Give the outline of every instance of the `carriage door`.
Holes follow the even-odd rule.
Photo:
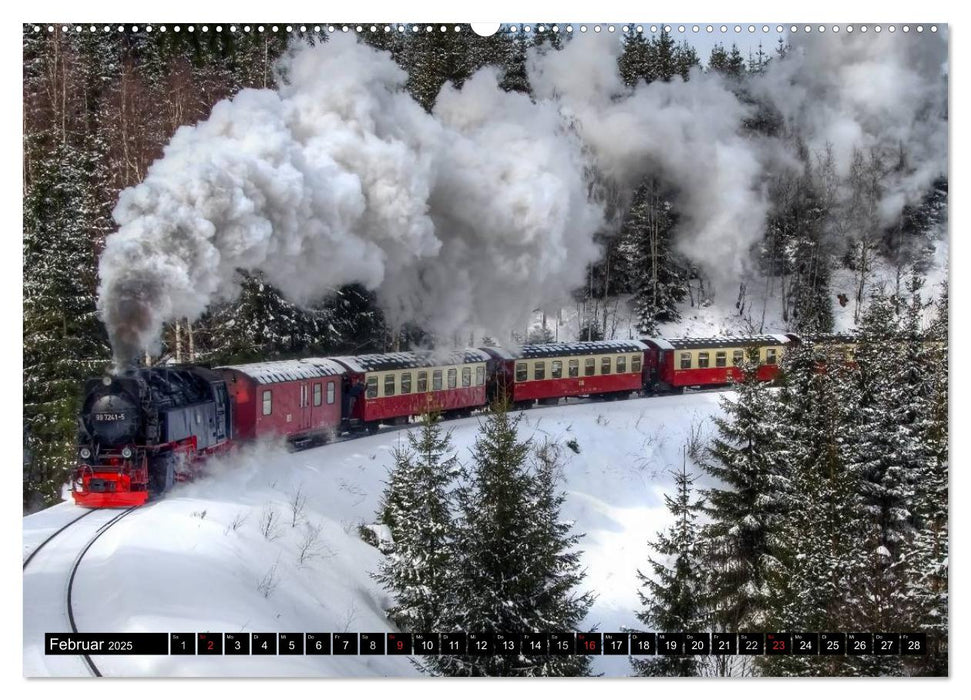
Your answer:
[[[311,400],[309,412],[309,422],[312,427],[317,427],[321,425],[323,421],[322,410],[322,382],[313,382],[311,389]]]
[[[300,389],[299,429],[308,429],[310,426],[310,403],[309,399],[310,393],[310,383],[302,383]]]
[[[229,421],[228,419],[229,405],[227,386],[223,383],[215,385],[215,424],[214,428],[216,440],[222,440],[227,437]]]

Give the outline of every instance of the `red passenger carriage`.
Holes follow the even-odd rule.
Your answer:
[[[752,349],[757,349],[759,359],[758,380],[771,381],[777,377],[783,352],[790,339],[782,335],[765,335],[761,336],[729,338],[690,338],[674,339],[652,338],[643,340],[649,348],[645,356],[647,368],[647,385],[656,390],[665,391],[693,386],[720,386],[743,380],[741,366],[747,359],[747,353]]]
[[[480,350],[467,349],[447,353],[407,352],[337,357],[332,359],[345,368],[347,375],[347,405],[343,411],[350,427],[361,426],[373,431],[382,423],[405,424],[409,417],[429,412],[441,412],[449,416],[466,415],[486,403],[486,366],[489,356]]]
[[[542,403],[556,403],[559,398],[579,396],[621,397],[643,389],[643,360],[647,346],[637,340],[621,341],[604,341],[526,345],[516,350],[494,347],[482,348],[494,359],[495,369],[491,374],[496,385],[492,390],[495,394],[504,394],[516,407],[525,407],[538,400]]]
[[[319,358],[227,366],[219,368],[226,381],[233,407],[234,440],[243,440],[282,435],[295,444],[303,444],[327,438],[339,430],[341,425],[342,383],[344,368],[332,360]]]

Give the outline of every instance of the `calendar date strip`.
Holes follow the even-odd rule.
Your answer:
[[[201,633],[45,633],[45,653],[49,655],[273,655],[392,655],[411,656],[434,655],[498,656],[507,655],[544,656],[596,655],[650,656],[659,655],[857,655],[923,655],[927,653],[927,635],[923,633],[845,633],[841,632],[747,633],[585,632],[567,633],[367,633],[253,632]]]

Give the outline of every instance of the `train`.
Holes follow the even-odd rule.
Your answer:
[[[748,358],[758,357],[757,378],[766,382],[776,379],[786,347],[803,339],[794,334],[741,337],[617,340],[532,344],[511,348],[493,346],[443,352],[414,351],[262,362],[205,368],[199,366],[143,367],[86,381],[79,420],[78,461],[70,482],[75,503],[89,508],[138,506],[170,489],[175,482],[190,479],[208,457],[260,438],[282,438],[297,448],[323,443],[345,434],[375,433],[381,425],[401,425],[427,412],[441,413],[444,418],[465,417],[499,399],[517,410],[554,403],[573,396],[609,400],[729,385],[742,379],[742,363]],[[814,338],[852,360],[854,341],[845,335]]]

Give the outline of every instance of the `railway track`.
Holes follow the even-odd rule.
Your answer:
[[[101,526],[80,551],[71,568],[67,589],[66,602],[68,618],[72,632],[76,634],[80,631],[77,627],[74,613],[73,598],[73,586],[80,565],[85,555],[100,537],[114,525],[138,508],[143,506],[133,506],[122,511]],[[90,672],[96,677],[102,677],[102,674],[89,654],[82,654],[81,657]]]
[[[39,544],[23,561],[23,569],[25,570],[37,554],[50,542],[67,529],[82,519],[94,513],[94,510],[87,510],[86,512],[70,521],[58,529]]]
[[[64,524],[42,541],[23,561],[23,570],[25,577],[25,610],[28,604],[28,580],[31,598],[30,605],[43,613],[44,620],[35,634],[63,630],[78,634],[75,605],[74,586],[84,557],[98,540],[112,527],[135,510],[146,506],[137,506],[110,514],[98,509],[88,510]],[[89,674],[99,677],[103,674],[92,658],[86,654],[79,654],[82,665]],[[62,670],[65,675],[76,675],[80,670],[79,666],[66,665]],[[65,596],[65,588],[67,596],[60,599],[66,603],[66,630],[64,608],[58,608],[55,602],[58,596]],[[71,657],[46,657],[68,661]],[[95,518],[84,523],[80,522],[96,514]]]

